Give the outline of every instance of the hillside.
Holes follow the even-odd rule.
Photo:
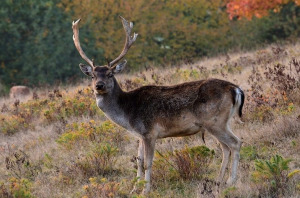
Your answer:
[[[294,197],[300,197],[300,89],[300,42],[293,45],[281,46],[273,45],[263,49],[241,54],[235,53],[206,59],[190,64],[179,64],[163,68],[149,67],[145,70],[131,75],[127,74],[116,76],[122,88],[128,90],[144,85],[152,84],[161,85],[170,85],[188,81],[210,78],[218,78],[227,80],[239,85],[245,92],[246,97],[242,124],[232,120],[232,131],[243,140],[237,185],[227,186],[223,184],[217,189],[213,184],[221,164],[222,154],[220,145],[209,133],[205,133],[205,145],[199,135],[186,137],[162,139],[157,142],[152,179],[152,192],[148,197]],[[85,80],[81,84],[58,87],[44,87],[34,90],[30,96],[19,101],[0,97],[0,197],[140,197],[129,194],[135,182],[136,168],[134,163],[138,144],[136,139],[124,130],[107,120],[102,112],[96,106],[94,97],[89,86],[90,80]],[[138,185],[141,189],[144,184],[142,180]]]

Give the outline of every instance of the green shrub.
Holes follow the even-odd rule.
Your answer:
[[[0,197],[7,198],[34,198],[34,197],[31,192],[32,183],[29,180],[25,179],[18,179],[13,177],[9,179],[8,184],[4,184],[4,182],[0,182]]]
[[[287,186],[289,185],[289,181],[293,176],[299,172],[299,170],[295,170],[289,173],[289,163],[293,160],[289,159],[285,159],[279,155],[275,155],[269,160],[255,160],[255,170],[252,174],[252,178],[254,182],[260,184],[259,187],[259,193],[262,195],[271,195],[272,197],[276,197],[280,195],[284,195],[286,192]]]
[[[213,158],[214,154],[214,151],[209,149],[205,146],[199,146],[197,147],[187,148],[180,150],[175,150],[174,152],[170,152],[163,154],[157,151],[155,155],[154,168],[154,177],[158,180],[167,180],[180,178],[186,180],[197,179],[202,178],[202,175],[206,173],[208,168],[209,164]]]
[[[88,116],[93,117],[97,114],[103,115],[97,106],[95,102],[94,96],[92,95],[91,88],[86,88],[73,93],[61,94],[59,90],[54,90],[53,93],[49,93],[49,98],[47,99],[44,98],[40,99],[38,98],[24,102],[16,101],[14,104],[13,109],[9,109],[7,106],[1,107],[6,109],[5,114],[0,114],[0,132],[6,134],[13,134],[21,130],[31,129],[38,124],[50,124],[54,122],[64,122],[67,118],[74,117]]]
[[[120,183],[107,181],[107,179],[105,178],[100,179],[100,180],[95,177],[89,179],[90,183],[87,185],[85,185],[83,186],[84,194],[83,198],[94,197],[118,197],[119,194],[120,196]]]
[[[84,178],[99,175],[103,175],[109,173],[111,173],[114,169],[114,165],[116,161],[117,158],[115,157],[118,153],[118,149],[109,144],[104,144],[94,143],[89,146],[91,147],[86,147],[89,151],[86,153],[80,156],[78,156],[78,159],[74,162],[70,168],[70,172],[73,172],[72,176],[77,178],[78,174],[79,174],[83,176]]]
[[[55,141],[58,143],[68,149],[72,149],[75,145],[80,144],[86,144],[89,142],[93,142],[112,143],[115,145],[119,146],[126,138],[126,136],[122,135],[120,132],[121,128],[109,121],[100,122],[96,122],[93,120],[88,121],[90,122],[79,122],[81,123],[76,122],[69,124],[66,127],[65,133],[59,136],[59,138]]]
[[[240,154],[241,160],[247,160],[251,161],[257,158],[258,157],[257,148],[254,146],[245,146],[241,148]]]
[[[232,197],[229,195],[233,195],[237,190],[237,188],[233,186],[226,188],[222,193],[222,197],[227,198]]]
[[[6,115],[2,114],[4,115],[0,115],[0,132],[4,134],[11,135],[19,131],[20,130],[28,129],[31,126],[27,123],[26,123],[25,119],[19,116],[15,115]]]

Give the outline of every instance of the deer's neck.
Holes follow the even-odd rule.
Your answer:
[[[96,95],[97,106],[101,109],[108,118],[117,124],[132,132],[137,132],[133,129],[136,128],[130,124],[128,115],[124,112],[123,108],[121,108],[119,102],[119,98],[127,94],[127,93],[122,90],[119,85],[117,81],[114,78],[114,88],[112,92],[104,95]]]
[[[118,99],[124,92],[121,88],[116,80],[114,78],[114,87],[111,93],[109,93],[102,95],[96,94],[97,106],[106,114],[113,113],[111,112],[116,111],[117,107],[117,103]]]

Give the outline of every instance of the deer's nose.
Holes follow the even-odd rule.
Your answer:
[[[97,90],[103,90],[105,88],[105,84],[102,82],[100,82],[95,85],[97,86],[95,86]]]

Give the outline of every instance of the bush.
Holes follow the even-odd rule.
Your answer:
[[[178,150],[164,154],[157,151],[155,155],[156,158],[153,165],[154,169],[153,173],[155,173],[153,177],[157,180],[167,180],[179,178],[186,180],[197,179],[202,178],[202,175],[206,173],[208,168],[209,164],[213,158],[215,152],[204,146],[197,146],[199,147],[186,148],[182,150]]]
[[[13,177],[9,179],[9,185],[5,185],[5,184],[0,182],[0,197],[7,198],[34,198],[34,197],[31,193],[31,188],[32,184],[29,180],[25,179],[18,179]]]
[[[84,175],[91,175],[89,176],[101,174],[102,175],[105,173],[110,172],[112,171],[114,166],[113,166],[116,161],[115,157],[118,152],[117,148],[112,146],[109,144],[93,144],[91,150],[84,156],[80,158],[76,164],[84,173]]]
[[[24,130],[29,128],[30,126],[25,120],[25,119],[19,116],[15,115],[8,115],[2,114],[4,115],[0,115],[0,132],[4,134],[11,135],[17,132],[22,129]]]
[[[289,163],[293,160],[289,159],[285,159],[279,155],[275,155],[269,160],[256,160],[254,166],[255,164],[255,170],[252,174],[252,178],[254,182],[260,184],[258,188],[260,195],[269,195],[273,197],[276,197],[280,195],[285,195],[286,192],[287,194],[287,188],[289,184],[289,180],[297,173],[300,172],[300,170],[295,170],[291,172],[289,172]]]
[[[76,158],[73,162],[72,160],[71,163],[66,170],[62,170],[61,175],[61,181],[67,184],[72,184],[74,180],[77,181],[86,181],[88,178],[98,176],[100,175],[103,176],[111,174],[116,171],[114,165],[117,159],[116,156],[119,152],[117,148],[109,144],[103,144],[93,143],[85,146],[86,153],[76,156]]]
[[[9,156],[6,156],[5,160],[5,164],[6,168],[9,172],[9,174],[19,179],[25,178],[31,180],[33,180],[38,174],[41,170],[41,168],[40,166],[35,164],[30,160],[28,155],[23,151],[22,150],[18,150],[18,151],[12,153],[11,152]]]
[[[8,91],[4,85],[3,84],[2,85],[0,81],[0,97],[3,97]]]
[[[91,89],[90,88],[86,88],[82,90],[79,90],[76,94],[71,94],[63,96],[61,95],[57,95],[57,90],[54,90],[54,94],[53,95],[49,95],[50,100],[46,100],[46,105],[44,105],[42,109],[37,113],[39,113],[41,117],[43,117],[45,123],[49,123],[61,120],[67,118],[72,117],[89,116],[93,116],[97,113],[98,109],[96,105],[95,100],[91,93]]]
[[[298,95],[300,84],[300,62],[294,58],[287,64],[277,63],[276,61],[278,56],[286,56],[287,54],[286,50],[278,47],[276,48],[272,48],[272,52],[264,51],[264,53],[260,53],[257,58],[256,62],[262,64],[262,67],[253,67],[252,71],[248,79],[248,83],[251,87],[248,91],[245,109],[250,113],[248,118],[253,121],[268,122],[273,120],[276,114],[285,115],[293,113],[295,109],[295,104],[299,103]]]
[[[278,63],[276,64],[272,67],[266,67],[267,71],[264,73],[266,78],[269,79],[272,84],[273,88],[274,87],[282,93],[289,95],[295,93],[295,90],[298,90],[300,87],[300,61],[294,58],[289,62],[289,66]]]
[[[112,143],[115,145],[119,146],[122,141],[125,140],[126,136],[122,135],[120,132],[121,128],[109,121],[99,122],[96,123],[93,119],[88,122],[80,122],[82,123],[75,122],[67,125],[66,128],[65,133],[59,136],[59,137],[56,141],[63,146],[68,149],[72,149],[75,145],[82,144],[86,144],[90,141],[96,143]]]
[[[32,122],[37,122],[40,124],[48,125],[54,122],[62,122],[64,123],[67,118],[74,117],[88,116],[93,117],[98,113],[101,113],[95,102],[94,96],[93,96],[90,88],[86,88],[82,90],[79,90],[75,93],[63,94],[57,89],[52,92],[50,92],[47,99],[43,98],[39,99],[38,95],[32,100],[25,102],[15,101],[15,102],[12,108],[10,108],[3,104],[1,111],[6,113],[0,115],[0,132],[6,134],[12,134],[21,130],[25,130],[33,127],[38,124]]]
[[[254,146],[243,146],[241,149],[240,154],[241,160],[247,160],[249,161],[254,160],[258,157],[257,148]]]
[[[121,194],[119,193],[120,187],[120,183],[116,182],[110,182],[105,178],[100,179],[100,180],[94,177],[94,178],[89,178],[90,184],[86,185],[83,186],[84,191],[84,195],[83,198],[94,197],[116,197]]]

